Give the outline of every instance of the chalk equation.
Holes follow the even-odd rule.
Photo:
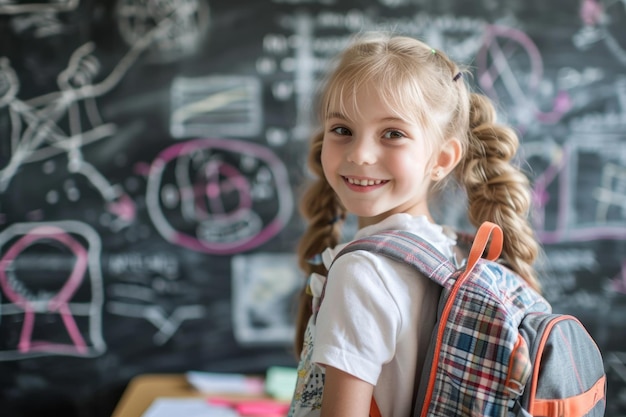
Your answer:
[[[169,253],[127,252],[108,256],[103,267],[110,281],[106,288],[106,300],[105,308],[107,312],[122,317],[129,322],[133,319],[148,323],[154,327],[151,340],[155,345],[160,346],[169,341],[186,321],[204,318],[210,311],[209,307],[198,302],[197,298],[188,294],[196,294],[198,290],[182,275],[180,261],[177,257]]]

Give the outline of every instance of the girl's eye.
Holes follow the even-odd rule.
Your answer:
[[[384,138],[391,139],[395,139],[402,138],[406,137],[406,135],[400,131],[396,130],[390,130],[384,133]]]
[[[351,134],[350,130],[344,127],[337,127],[332,129],[331,130],[331,131],[338,135],[347,136],[351,135]]]

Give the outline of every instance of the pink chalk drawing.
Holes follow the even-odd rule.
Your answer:
[[[579,16],[583,24],[582,28],[573,37],[574,44],[581,49],[587,49],[601,41],[608,50],[622,65],[626,65],[626,47],[624,43],[623,33],[626,4],[623,0],[600,1],[596,0],[582,0],[579,9]]]
[[[62,244],[72,252],[76,258],[72,271],[67,281],[55,296],[46,302],[47,311],[59,314],[74,345],[71,347],[81,354],[87,353],[87,347],[71,312],[68,304],[77,289],[83,281],[87,267],[87,252],[83,246],[62,229],[54,226],[40,226],[34,228],[18,240],[11,246],[0,260],[0,285],[9,300],[24,311],[24,321],[20,335],[18,350],[22,353],[26,353],[32,350],[46,351],[65,346],[49,342],[32,340],[32,336],[36,313],[42,309],[36,305],[37,300],[30,300],[14,289],[7,273],[12,267],[13,262],[23,251],[34,243],[49,240]]]
[[[543,76],[543,63],[540,51],[531,39],[523,32],[513,28],[495,25],[486,26],[484,45],[479,51],[476,58],[478,70],[478,82],[487,95],[499,102],[505,99],[511,100],[513,108],[512,114],[519,113],[518,121],[521,125],[526,126],[537,120],[543,123],[550,124],[558,122],[572,106],[571,99],[567,92],[559,91],[553,99],[553,108],[549,111],[543,111],[538,107],[536,99]],[[512,70],[510,63],[514,57],[523,59],[529,67],[526,74],[516,74],[520,69]],[[495,88],[497,83],[501,84],[504,90]]]
[[[594,26],[600,23],[604,12],[602,5],[596,0],[583,0],[580,7],[579,11],[579,15],[584,24],[590,26]]]
[[[614,291],[619,293],[626,294],[626,261],[622,261],[620,274],[611,280],[611,287]]]
[[[558,204],[557,225],[557,231],[553,233],[546,231],[545,220],[545,213],[547,204],[551,201],[551,197],[548,191],[548,187],[557,180],[559,184],[559,191],[558,202],[564,202],[568,197],[568,192],[567,181],[562,181],[568,177],[562,173],[566,167],[569,156],[569,150],[566,146],[562,148],[552,152],[552,157],[547,167],[534,178],[533,183],[532,195],[533,203],[533,224],[539,236],[543,243],[554,243],[560,239],[561,232],[566,230],[566,222],[568,218],[566,209],[568,205],[564,204]]]
[[[581,196],[581,191],[577,185],[577,179],[581,174],[578,164],[584,151],[579,144],[567,144],[562,146],[543,143],[542,146],[527,145],[525,155],[531,165],[537,160],[547,162],[546,168],[533,167],[533,171],[536,175],[533,180],[533,202],[532,223],[540,241],[545,244],[554,244],[564,242],[580,242],[607,239],[626,239],[626,227],[623,220],[606,218],[609,208],[621,209],[621,213],[626,213],[626,202],[623,191],[626,186],[626,171],[609,162],[604,163],[602,170],[597,176],[597,185],[591,194],[586,193]],[[582,219],[576,208],[581,204],[590,200],[595,202],[595,217]],[[555,224],[549,229],[545,221],[548,202],[554,206],[548,210],[556,209]],[[554,195],[548,190],[551,185],[554,190]]]
[[[284,163],[268,148],[246,141],[211,139],[197,139],[174,145],[161,152],[152,163],[148,177],[146,200],[148,212],[156,228],[165,239],[177,245],[198,251],[215,254],[230,254],[251,249],[267,241],[284,229],[293,211],[293,199]]]
[[[197,216],[200,219],[207,219],[214,215],[218,219],[221,217],[229,217],[227,209],[224,205],[221,198],[222,194],[235,193],[239,196],[238,206],[236,211],[252,209],[252,201],[250,193],[250,185],[246,179],[241,174],[237,168],[229,164],[223,162],[209,161],[206,165],[204,175],[204,182],[200,175],[198,179],[200,183],[205,182],[205,186],[194,187],[193,198]],[[206,197],[210,210],[207,210],[207,205],[203,202]],[[225,178],[228,180],[221,180]]]
[[[135,219],[136,215],[136,207],[134,202],[127,193],[121,195],[114,201],[107,203],[107,210],[121,219],[126,222],[131,222]]]

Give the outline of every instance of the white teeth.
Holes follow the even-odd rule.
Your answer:
[[[381,184],[384,181],[380,180],[370,180],[364,179],[362,180],[350,178],[347,178],[347,181],[351,184],[363,186],[368,186]]]

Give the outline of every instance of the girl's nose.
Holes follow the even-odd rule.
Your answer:
[[[374,141],[355,137],[350,145],[348,149],[347,156],[348,161],[357,165],[370,165],[376,162],[376,147]]]

